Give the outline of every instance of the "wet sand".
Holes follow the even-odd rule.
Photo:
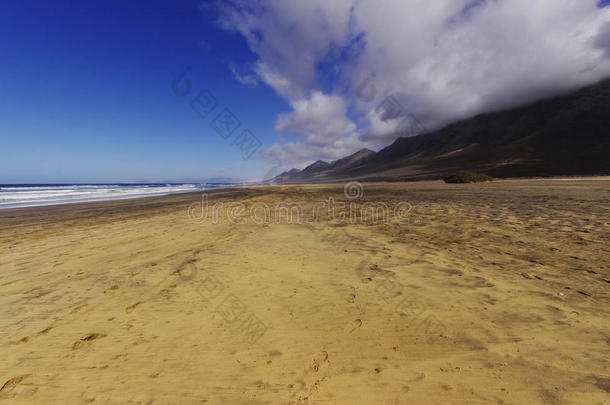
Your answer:
[[[208,217],[201,216],[201,194],[0,211],[0,403],[279,404],[608,404],[610,388],[610,178],[573,180],[512,180],[473,185],[449,185],[438,182],[364,184],[364,195],[345,197],[343,184],[258,187],[210,192]],[[393,211],[385,224],[378,215],[338,215],[314,208],[331,197],[334,203],[384,203]],[[303,217],[288,217],[291,207],[301,206]],[[270,218],[264,218],[264,207],[270,207]]]

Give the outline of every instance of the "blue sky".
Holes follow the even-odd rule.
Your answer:
[[[377,1],[345,0],[103,0],[71,1],[15,0],[0,2],[0,183],[196,181],[210,177],[261,178],[281,162],[281,169],[300,168],[318,159],[331,161],[366,147],[377,150],[401,136],[415,135],[481,113],[512,107],[588,85],[610,74],[610,0],[540,1],[533,8],[530,1],[438,0],[434,2],[387,0],[381,8]],[[227,107],[242,124],[230,138],[224,140],[209,124]],[[260,154],[246,160],[234,140],[246,129],[260,141]],[[191,109],[191,100],[207,89],[219,104],[205,119]],[[172,83],[187,67],[191,91],[183,97],[172,92]]]
[[[88,0],[82,1],[4,1],[0,5],[0,48],[2,55],[0,66],[0,183],[153,181],[192,180],[213,176],[254,177],[263,175],[266,163],[256,158],[244,160],[239,149],[213,131],[209,124],[212,119],[203,120],[189,106],[191,95],[180,99],[171,90],[171,81],[190,65],[193,97],[198,90],[209,89],[217,98],[221,107],[228,107],[265,146],[271,144],[277,137],[273,129],[275,115],[289,106],[267,86],[247,86],[235,80],[229,68],[231,64],[246,64],[254,58],[241,35],[217,28],[213,16],[199,10],[199,1],[145,1]]]

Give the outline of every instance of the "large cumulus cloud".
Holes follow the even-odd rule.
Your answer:
[[[610,74],[610,8],[600,8],[596,0],[385,0],[231,0],[218,3],[219,20],[223,28],[240,32],[259,59],[249,69],[290,103],[294,111],[278,116],[276,130],[296,135],[300,141],[273,145],[266,154],[300,165],[319,158],[337,158],[363,147],[375,148],[390,142],[397,134],[410,135],[480,113],[511,107],[556,94],[594,82]]]

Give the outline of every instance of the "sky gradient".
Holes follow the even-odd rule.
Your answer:
[[[0,142],[0,183],[189,181],[215,176],[254,177],[261,175],[269,164],[255,157],[244,161],[239,150],[223,139],[190,106],[191,97],[179,98],[171,90],[171,81],[190,65],[193,91],[209,89],[224,107],[230,108],[247,128],[268,145],[276,138],[273,127],[276,112],[288,109],[288,105],[267,86],[248,87],[234,79],[229,66],[249,62],[254,58],[241,36],[218,28],[212,17],[200,10],[198,1],[167,2],[159,0],[136,2],[97,0],[82,2],[21,1],[0,4],[0,46],[4,59],[0,66]]]

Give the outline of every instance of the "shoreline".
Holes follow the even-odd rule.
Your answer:
[[[80,205],[103,204],[116,202],[129,201],[148,200],[152,199],[161,200],[177,196],[201,194],[210,194],[217,190],[251,189],[256,188],[302,186],[300,187],[315,186],[329,186],[348,183],[349,179],[344,181],[336,181],[313,183],[262,184],[250,185],[243,185],[203,189],[196,191],[186,191],[160,195],[128,197],[130,196],[108,199],[104,199],[85,201],[65,202],[49,204],[11,207],[4,208],[0,206],[0,213],[13,210],[44,208],[56,206],[63,206],[81,208]],[[538,181],[606,181],[610,180],[610,176],[606,175],[600,175],[596,176],[569,176],[547,177],[507,178],[494,179],[493,183],[525,182]],[[359,181],[363,184],[414,184],[437,183],[442,182],[442,179],[431,180],[427,179],[423,180],[392,180],[370,181],[364,179]]]

